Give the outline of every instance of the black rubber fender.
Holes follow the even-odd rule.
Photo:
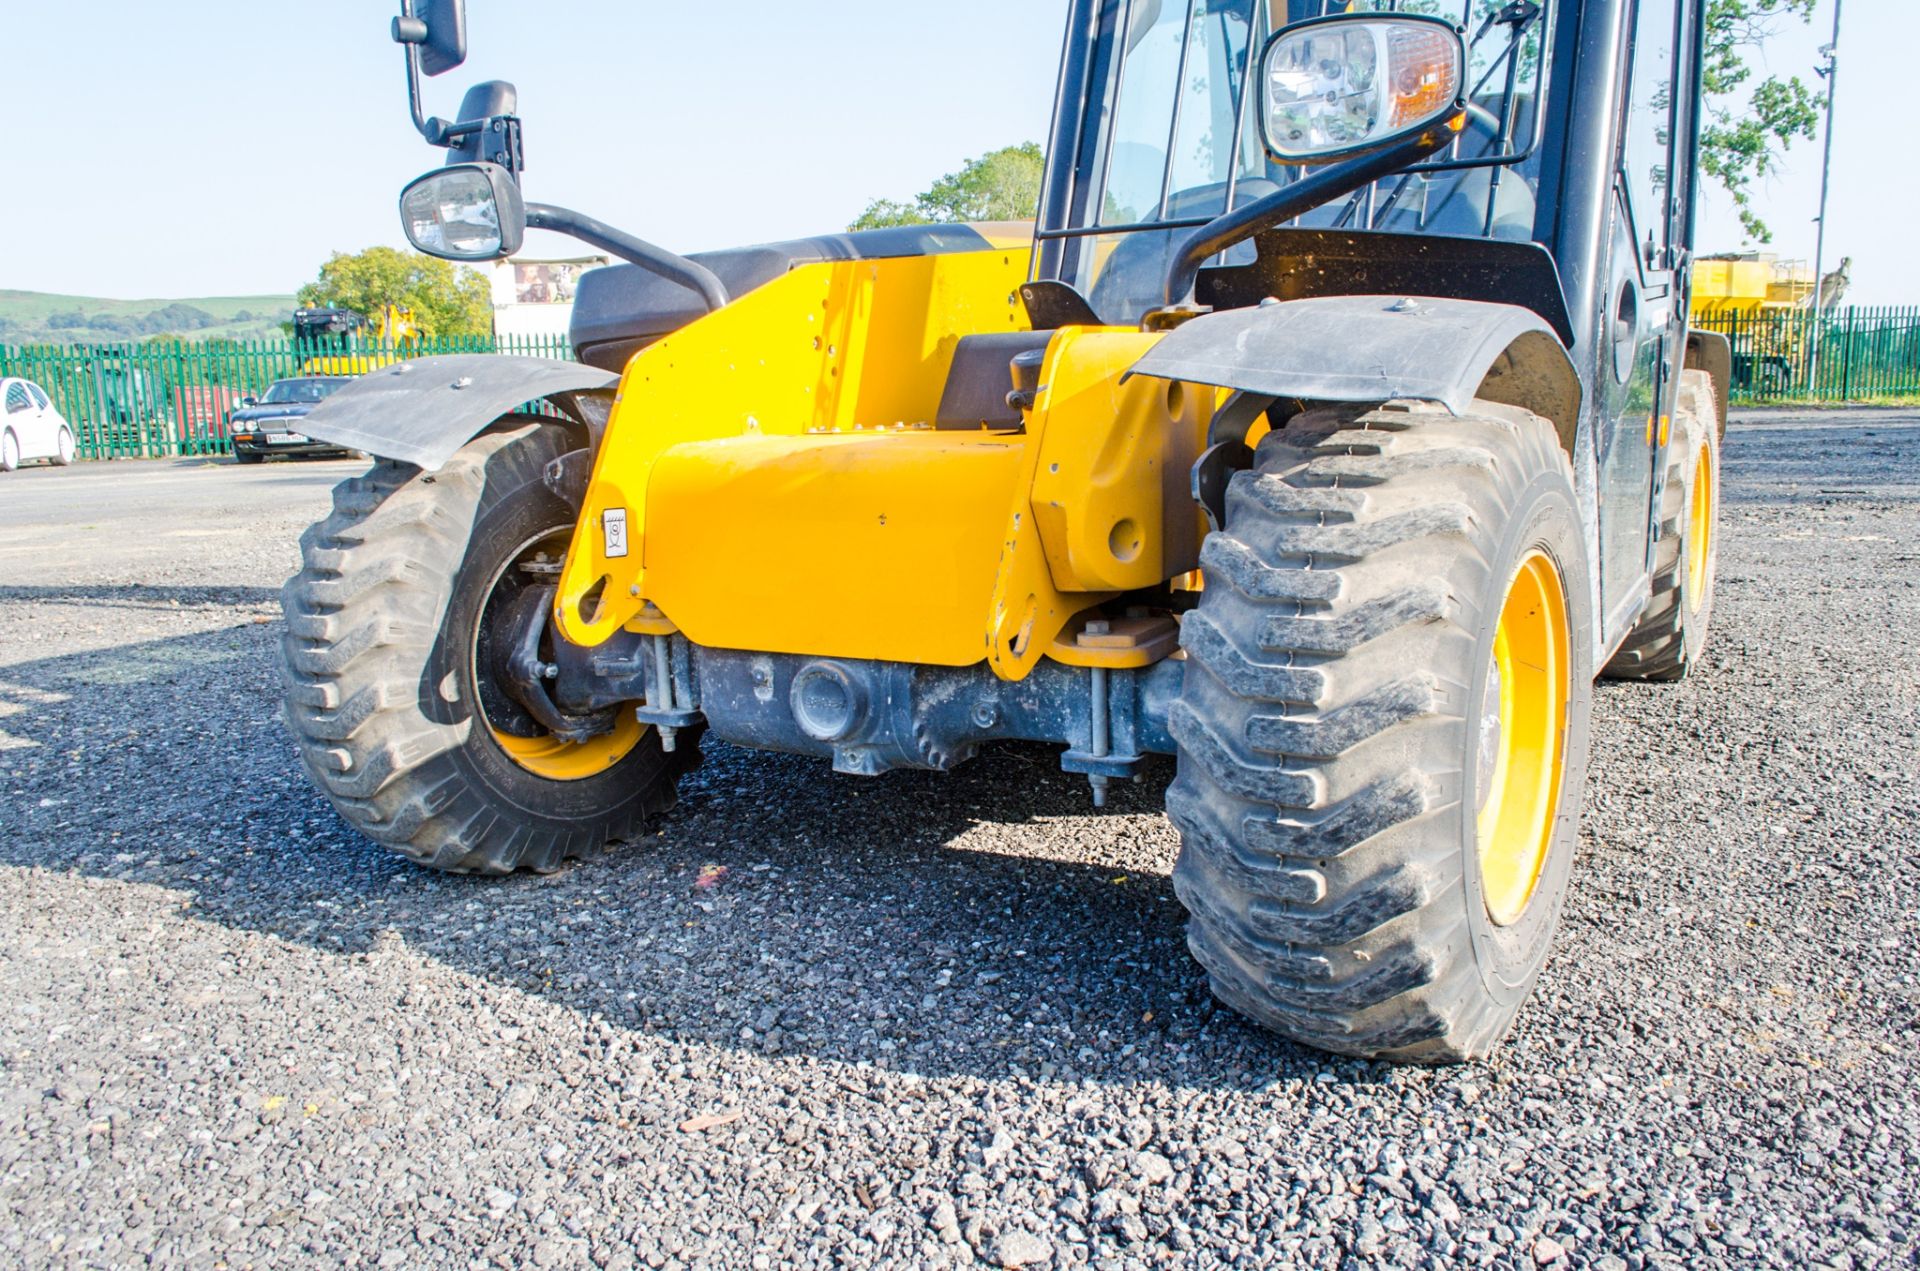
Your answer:
[[[576,403],[579,394],[612,388],[619,378],[613,373],[572,361],[496,354],[455,354],[406,359],[375,369],[339,389],[306,416],[302,431],[317,439],[379,458],[412,464],[427,472],[439,471],[461,448],[500,418],[536,400],[548,400],[570,415],[583,418]]]

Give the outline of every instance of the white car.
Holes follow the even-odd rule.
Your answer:
[[[45,392],[34,382],[17,378],[0,378],[0,471],[13,471],[25,460],[46,459],[61,467],[71,462],[75,452],[75,439],[71,427],[52,404]]]

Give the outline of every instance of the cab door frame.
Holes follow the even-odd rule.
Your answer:
[[[1620,121],[1611,186],[1602,307],[1595,327],[1593,378],[1598,414],[1598,532],[1603,650],[1617,646],[1644,608],[1649,592],[1664,460],[1686,332],[1686,271],[1691,223],[1691,152],[1674,144],[1692,125],[1691,85],[1697,57],[1697,6],[1690,0],[1635,0],[1621,31],[1627,65],[1616,107]]]

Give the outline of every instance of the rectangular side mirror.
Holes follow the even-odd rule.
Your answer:
[[[422,0],[417,11],[426,24],[426,37],[420,46],[420,64],[422,72],[429,76],[436,76],[460,66],[466,58],[466,41],[464,0]]]

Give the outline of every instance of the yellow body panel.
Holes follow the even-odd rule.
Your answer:
[[[567,638],[583,645],[597,644],[639,613],[646,595],[648,484],[656,460],[675,445],[753,434],[790,436],[931,425],[960,335],[1023,329],[1027,322],[1016,291],[1027,275],[1029,254],[1024,248],[873,261],[847,261],[804,265],[637,353],[626,368],[560,585],[555,614]],[[720,505],[701,510],[702,518],[752,518],[758,509]],[[840,554],[819,563],[822,570],[857,569],[857,563]],[[602,591],[593,612],[582,614],[579,606],[598,586]],[[608,512],[617,512],[626,537],[608,531]],[[707,555],[701,565],[725,573],[730,563]],[[766,530],[778,533],[777,508],[767,508]],[[685,620],[662,605],[670,620]]]
[[[697,645],[854,658],[893,659],[962,667],[982,660],[985,606],[1000,560],[1000,529],[1019,471],[1025,439],[980,432],[911,431],[800,436],[747,436],[673,446],[656,460],[648,490],[646,595]]]
[[[1128,589],[1156,584],[1169,575],[1151,571],[1166,559],[1159,542],[1166,520],[1164,472],[1121,472],[1117,465],[1150,456],[1158,444],[1169,452],[1194,447],[1206,428],[1196,417],[1169,420],[1167,382],[1142,378],[1121,386],[1118,378],[1161,337],[1125,329],[1066,328],[1053,338],[1041,374],[1042,387],[1028,426],[1029,447],[1007,525],[989,623],[990,661],[1001,678],[1020,679],[1045,655],[1075,615]],[[1186,430],[1190,439],[1151,435],[1162,426]],[[1179,470],[1182,482],[1192,460]]]
[[[1069,328],[1053,335],[1025,433],[934,430],[931,426],[960,336],[1021,329],[1017,289],[1028,267],[1025,250],[990,252],[804,266],[640,352],[627,366],[561,580],[555,613],[568,639],[592,646],[618,630],[678,630],[705,647],[963,666],[986,660],[1002,678],[1019,679],[1055,650],[1077,615],[1127,590],[1152,586],[1194,568],[1203,525],[1186,486],[1217,396],[1210,390],[1121,375],[1161,337],[1128,329]],[[1077,650],[1071,660],[1133,666],[1166,654],[1165,649]]]
[[[1131,332],[1068,331],[1055,341],[1052,375],[1035,413],[1041,417],[1039,459],[1032,488],[1033,507],[1055,586],[1066,591],[1122,591],[1154,586],[1196,564],[1202,521],[1189,489],[1191,468],[1200,453],[1215,395],[1180,383],[1140,376],[1121,384],[1120,378],[1161,336]]]

